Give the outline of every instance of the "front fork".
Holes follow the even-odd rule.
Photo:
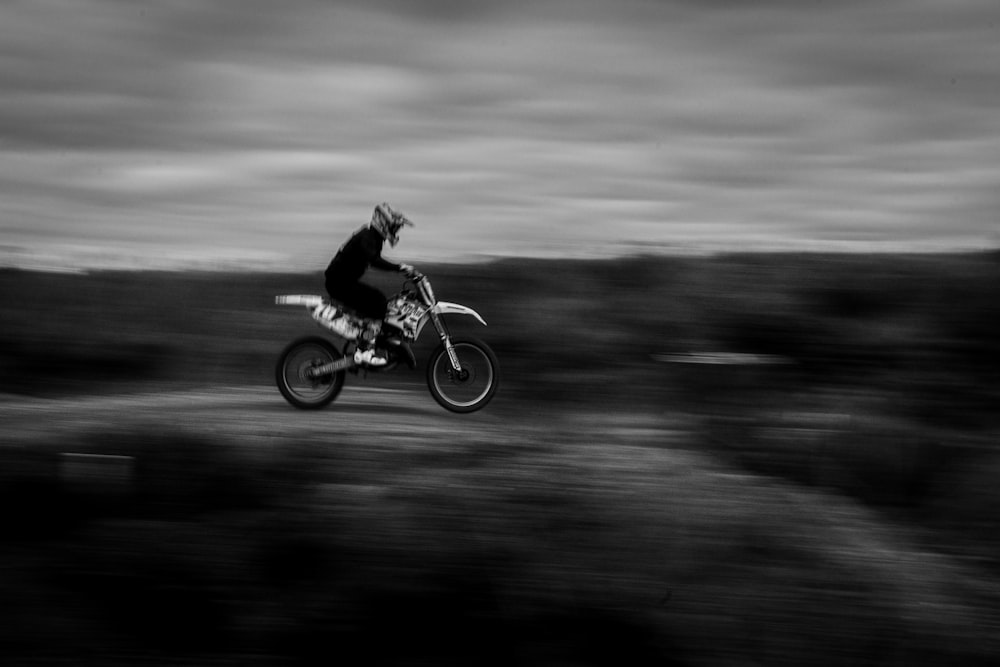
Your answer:
[[[430,312],[430,318],[444,346],[453,370],[457,373],[462,371],[461,365],[450,338],[449,332],[442,316],[436,312]]]
[[[429,282],[422,277],[415,282],[418,290],[425,305],[430,309],[429,316],[447,352],[453,371],[457,374],[462,374],[462,369],[458,357],[450,338],[448,330],[443,318],[440,313],[434,311],[434,307],[437,301]]]

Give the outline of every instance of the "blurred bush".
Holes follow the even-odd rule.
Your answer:
[[[941,535],[940,547],[950,552],[988,567],[996,573],[1000,568],[1000,533],[997,529],[1000,518],[1000,487],[996,482],[1000,469],[1000,454],[996,450],[996,441],[981,443],[978,456],[970,456],[958,464],[951,466],[942,474],[936,477],[925,506],[924,522]]]
[[[809,383],[890,383],[897,372],[919,382],[921,374],[952,371],[952,388],[971,382],[977,390],[1000,373],[999,265],[993,255],[915,256],[736,255],[702,259],[642,257],[602,261],[505,260],[483,265],[424,266],[440,297],[476,308],[490,324],[486,329],[466,318],[450,318],[455,334],[481,336],[496,349],[504,366],[505,388],[534,399],[656,403],[670,391],[672,368],[651,368],[650,355],[709,351],[779,356],[793,362]],[[229,274],[97,273],[83,277],[28,273],[0,270],[0,362],[6,391],[52,391],[108,382],[269,383],[275,356],[289,339],[316,330],[300,310],[273,306],[274,294],[322,291],[320,274]],[[373,271],[370,279],[389,294],[400,288],[398,277]],[[429,335],[417,349],[420,363],[436,342]]]

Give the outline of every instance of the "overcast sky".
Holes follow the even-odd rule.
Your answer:
[[[158,266],[197,259],[320,269],[347,235],[368,220],[374,203],[386,200],[417,221],[388,256],[413,262],[513,254],[575,256],[651,250],[680,251],[740,248],[962,249],[1000,246],[1000,3],[995,0],[239,0],[4,0],[0,5],[0,262],[29,258],[52,263],[138,261]]]

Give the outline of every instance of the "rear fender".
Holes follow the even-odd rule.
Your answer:
[[[317,295],[281,295],[275,297],[275,303],[279,305],[304,306],[308,308],[315,308],[325,303],[324,297]]]

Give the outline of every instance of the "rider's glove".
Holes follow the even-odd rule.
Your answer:
[[[409,275],[415,274],[417,272],[413,266],[406,264],[399,264],[399,272]]]

